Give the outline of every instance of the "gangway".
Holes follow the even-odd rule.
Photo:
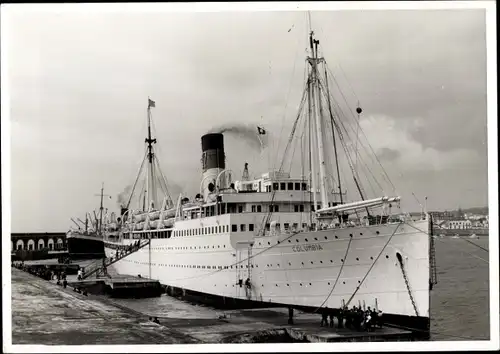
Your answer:
[[[130,245],[130,248],[126,248],[122,251],[117,253],[114,257],[108,258],[103,259],[90,264],[89,266],[85,267],[85,271],[82,276],[82,280],[87,278],[96,273],[96,277],[103,276],[107,276],[107,267],[119,261],[120,260],[150,244],[150,239],[141,239],[138,244],[134,244]]]

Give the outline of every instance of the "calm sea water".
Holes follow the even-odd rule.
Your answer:
[[[431,340],[488,340],[490,336],[489,329],[489,274],[488,253],[462,239],[456,239],[449,237],[435,239],[438,275],[438,282],[431,294]],[[221,311],[206,306],[196,305],[164,295],[158,298],[142,299],[117,299],[116,302],[140,312],[154,316],[172,318],[215,318]],[[477,239],[466,239],[488,250],[488,237],[481,237]]]

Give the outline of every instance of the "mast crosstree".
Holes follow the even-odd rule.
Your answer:
[[[168,190],[168,185],[165,177],[161,171],[159,160],[154,148],[157,141],[152,132],[152,115],[151,108],[156,108],[156,103],[148,97],[147,118],[147,135],[145,139],[146,151],[138,173],[127,202],[123,207],[129,209],[137,184],[143,172],[144,167],[147,161],[147,171],[142,189],[138,199],[139,205],[139,209],[146,211],[154,209],[158,209],[159,205],[158,200],[158,186],[168,199],[171,206],[173,203]]]

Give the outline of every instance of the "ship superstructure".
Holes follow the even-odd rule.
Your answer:
[[[349,201],[342,187],[336,141],[340,140],[344,149],[346,130],[335,113],[325,76],[320,75],[320,66],[325,60],[318,56],[318,43],[310,32],[309,72],[298,116],[294,122],[285,152],[289,156],[294,138],[300,129],[304,134],[299,139],[305,158],[298,178],[285,169],[285,156],[279,168],[250,179],[247,163],[241,180],[232,182],[233,172],[227,168],[223,133],[210,133],[201,137],[202,171],[199,193],[192,199],[181,195],[174,202],[167,191],[159,204],[153,189],[156,180],[154,174],[162,171],[154,160],[154,140],[148,131],[145,161],[150,165],[139,206],[134,210],[129,203],[122,208],[120,217],[114,227],[107,227],[105,242],[106,257],[114,257],[118,249],[125,249],[143,239],[150,239],[149,246],[141,248],[116,262],[114,266],[119,274],[138,275],[158,280],[164,285],[208,299],[216,299],[224,304],[237,303],[247,306],[278,305],[317,311],[323,308],[336,309],[346,306],[369,306],[381,309],[389,323],[429,331],[430,251],[430,219],[425,215],[420,221],[400,216],[399,196],[383,196],[368,199],[361,185],[360,176],[352,161],[348,161],[359,200]],[[151,120],[151,99],[148,108],[148,128]]]

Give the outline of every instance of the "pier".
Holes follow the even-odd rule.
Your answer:
[[[139,298],[160,296],[164,292],[163,289],[158,281],[144,278],[114,275],[111,277],[88,279],[86,279],[79,281],[68,281],[68,287],[72,288],[85,290],[96,295],[107,294],[113,297],[118,297]]]
[[[223,311],[219,315],[211,318],[157,317],[158,323],[151,321],[155,314],[142,313],[115,303],[109,297],[76,292],[70,287],[65,288],[18,269],[12,268],[12,332],[13,344],[80,345],[85,344],[181,344],[208,343],[245,343],[270,342],[279,343],[302,342],[412,341],[412,332],[383,327],[373,332],[357,332],[346,329],[319,327],[320,319],[318,314],[308,314],[297,311],[292,325],[287,324],[287,310],[280,308]],[[89,286],[102,279],[81,281]]]

